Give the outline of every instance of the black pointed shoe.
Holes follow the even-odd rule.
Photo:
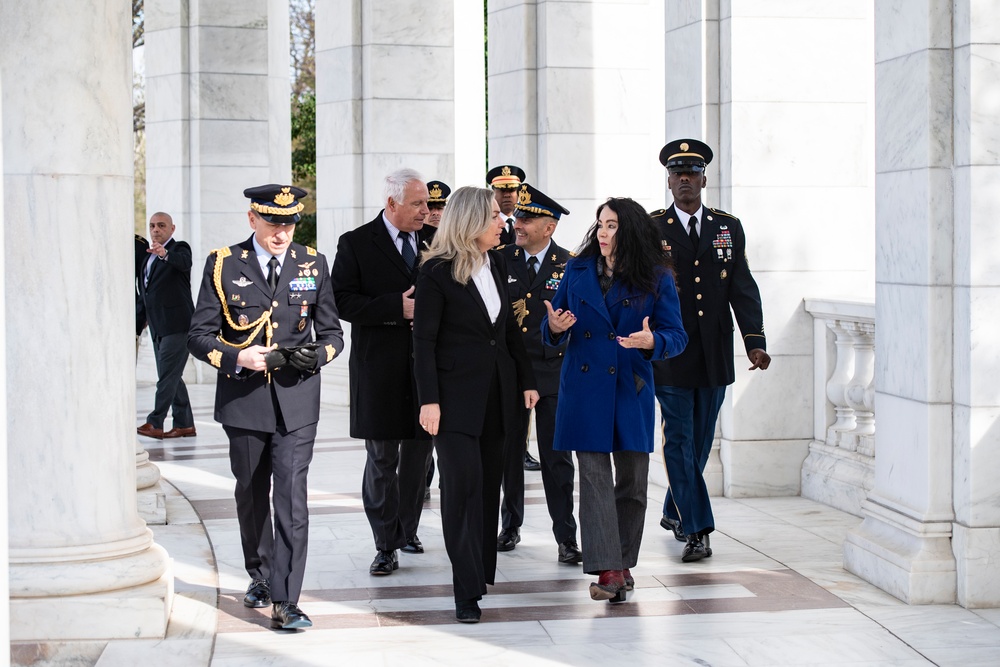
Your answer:
[[[406,553],[415,554],[421,554],[425,552],[421,542],[417,536],[414,535],[408,539],[406,543],[400,550]]]
[[[462,623],[477,623],[481,620],[482,612],[477,601],[473,599],[456,603],[456,619]]]
[[[308,616],[299,608],[296,603],[288,602],[275,602],[273,605],[271,619],[271,627],[274,629],[284,629],[286,630],[312,627],[312,623]]]
[[[524,455],[523,468],[526,471],[540,471],[541,467],[539,461],[534,458],[530,453],[526,451]]]
[[[683,531],[682,525],[680,521],[671,518],[666,515],[663,515],[660,521],[660,526],[666,530],[672,531],[676,540],[680,542],[686,542],[686,537]]]
[[[693,562],[701,560],[709,555],[707,551],[704,543],[698,534],[690,534],[686,536],[686,543],[682,555],[682,562]]]
[[[497,541],[497,551],[504,552],[513,550],[520,541],[519,528],[504,528],[498,536]]]
[[[569,540],[558,545],[558,562],[566,564],[577,564],[581,563],[583,559],[583,555],[575,541]]]
[[[711,557],[713,553],[710,544],[710,537],[708,533],[704,533],[701,538],[706,550],[706,557]]]
[[[398,557],[395,551],[378,550],[376,555],[370,567],[369,571],[371,575],[382,576],[391,575],[393,571],[399,568]]]
[[[250,608],[264,608],[271,604],[269,585],[267,581],[263,579],[255,579],[250,583],[243,600],[244,606]]]

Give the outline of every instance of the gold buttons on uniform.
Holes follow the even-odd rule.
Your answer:
[[[694,266],[699,266],[699,260],[695,260],[694,262]]]
[[[529,299],[533,296],[531,294],[530,292],[526,294],[526,298]]]
[[[697,283],[700,283],[700,277],[695,277],[694,281]]]
[[[526,327],[522,327],[522,332],[526,333],[528,330],[528,328]]]
[[[704,315],[703,311],[699,310],[698,313],[698,314],[700,317]]]
[[[278,328],[279,324],[278,322],[273,322],[271,327],[275,329]]]
[[[703,294],[697,294],[696,297],[697,300],[701,300],[703,298],[702,295]]]
[[[273,307],[277,307],[279,305],[277,301],[273,301],[272,304]]]

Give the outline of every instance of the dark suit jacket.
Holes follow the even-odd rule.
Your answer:
[[[149,323],[151,335],[155,337],[188,332],[194,307],[191,292],[190,273],[192,262],[192,255],[190,247],[186,242],[170,239],[165,247],[167,252],[165,259],[154,258],[147,281],[145,277],[145,261],[141,267],[138,282],[140,293],[141,310],[136,319]],[[152,255],[146,254],[147,261]]]
[[[544,257],[538,257],[541,261],[534,281],[529,282],[527,265],[524,250],[516,245],[507,245],[497,249],[505,256],[508,272],[506,282],[513,315],[522,333],[540,396],[549,396],[558,394],[561,367],[566,344],[555,348],[543,345],[541,334],[541,323],[547,312],[544,302],[551,300],[562,279],[570,253],[552,241]]]
[[[522,392],[537,388],[521,334],[512,315],[509,301],[503,298],[507,273],[506,263],[500,251],[492,250],[488,253],[502,306],[495,324],[489,320],[485,304],[472,278],[466,286],[452,279],[450,262],[435,258],[422,265],[417,280],[414,326],[415,371],[420,405],[440,403],[441,413],[440,430],[464,433],[477,437],[481,435],[492,378],[496,374],[499,382],[503,420],[509,430],[514,428],[516,419],[515,400],[522,400]]]
[[[374,220],[340,237],[332,274],[333,288],[341,318],[351,323],[350,386],[350,435],[355,438],[385,440],[430,438],[417,423],[416,393],[413,378],[413,349],[411,321],[403,319],[401,294],[413,285],[417,271],[408,269],[385,225],[381,212]],[[422,229],[418,234],[418,249],[423,250],[427,233]]]
[[[303,373],[288,364],[270,375],[286,428],[291,431],[318,422],[320,403],[320,368],[343,350],[343,336],[331,286],[326,258],[313,249],[292,242],[287,252],[273,297],[257,259],[250,237],[243,243],[211,251],[207,260],[188,339],[188,347],[192,355],[218,369],[215,409],[215,419],[224,425],[269,433],[276,432],[276,415],[266,374],[237,368],[238,348],[232,344],[242,344],[252,334],[251,344],[266,344],[264,327],[246,327],[259,319],[265,311],[271,310],[272,342],[280,347],[298,346],[315,340],[319,345],[317,370]],[[218,261],[222,261],[220,278],[217,284],[214,273]],[[230,315],[227,319],[222,303]]]
[[[144,266],[150,255],[145,251],[150,247],[148,241],[142,236],[135,234],[135,268],[134,283],[136,318],[136,336],[140,335],[146,324],[144,309],[139,288],[140,282],[143,276]]]
[[[731,308],[739,325],[747,352],[756,348],[766,349],[760,293],[746,260],[744,231],[739,220],[723,211],[705,207],[698,249],[693,247],[687,230],[679,222],[675,208],[652,212],[653,219],[660,225],[664,248],[674,261],[682,315],[689,342],[683,353],[668,360],[654,363],[655,384],[682,387],[717,387],[734,383],[733,324]]]

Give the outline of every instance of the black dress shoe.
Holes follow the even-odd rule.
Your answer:
[[[462,623],[478,623],[482,617],[482,612],[476,600],[469,600],[456,603],[456,619]]]
[[[520,541],[519,528],[504,528],[498,536],[497,541],[497,551],[505,552],[513,550]]]
[[[268,581],[261,579],[254,579],[251,583],[246,592],[243,602],[245,607],[254,608],[264,608],[271,604],[271,600]]]
[[[672,531],[676,540],[682,542],[686,542],[686,538],[680,521],[671,518],[666,515],[663,515],[660,521],[660,526],[666,530]]]
[[[398,569],[398,558],[395,551],[378,550],[376,556],[371,565],[369,570],[370,574],[380,576],[391,575],[393,571]]]
[[[297,604],[290,602],[275,602],[273,605],[271,619],[271,627],[274,629],[296,629],[312,627],[312,623],[308,616],[298,608]]]
[[[582,562],[583,558],[582,552],[574,541],[570,540],[559,544],[558,549],[558,562],[568,564],[578,564]]]
[[[414,535],[408,539],[406,543],[400,550],[406,553],[417,554],[421,554],[425,552],[421,542],[417,536]]]
[[[706,552],[706,557],[711,557],[713,552],[710,546],[710,538],[708,533],[704,533],[701,538],[705,548]]]
[[[540,463],[535,459],[534,459],[530,453],[526,451],[524,455],[523,469],[526,471],[539,471],[541,468]]]
[[[686,536],[686,544],[683,550],[682,557],[682,562],[693,562],[698,561],[708,556],[705,545],[701,538],[698,534],[690,534]]]

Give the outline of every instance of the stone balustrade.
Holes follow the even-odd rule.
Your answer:
[[[805,309],[814,317],[814,438],[802,468],[802,495],[856,515],[861,515],[861,505],[874,485],[875,429],[874,379],[875,303],[805,299]]]

